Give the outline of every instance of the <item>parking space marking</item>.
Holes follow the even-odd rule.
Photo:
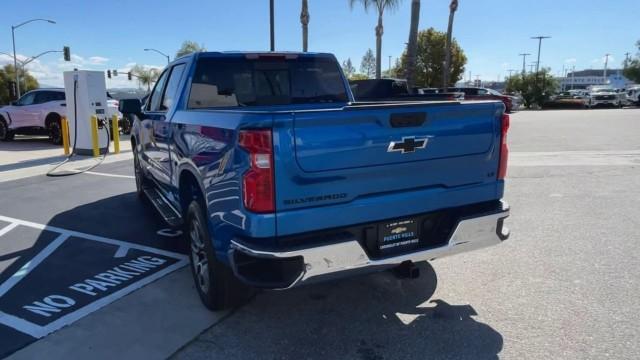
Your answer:
[[[101,176],[112,177],[120,178],[135,179],[135,176],[130,175],[126,175],[112,174],[97,172],[91,171],[87,171],[84,173],[88,174]]]
[[[0,285],[0,297],[5,294],[67,240],[71,237],[113,245],[118,247],[113,257],[124,257],[130,249],[134,249],[175,259],[176,262],[158,271],[131,283],[127,286],[106,296],[89,303],[45,325],[40,325],[0,310],[0,323],[36,338],[41,338],[88,315],[93,312],[126,295],[178,269],[183,267],[189,262],[186,255],[142,245],[122,241],[66,229],[13,218],[0,215],[0,220],[9,224],[0,230],[0,234],[5,234],[18,226],[24,226],[46,231],[57,232],[58,236],[32,259],[8,279]]]
[[[0,230],[0,236],[1,236],[7,233],[17,227],[19,225],[16,223],[10,223],[10,224],[1,229]]]
[[[69,236],[66,234],[60,234],[57,238],[50,243],[34,257],[30,261],[26,263],[13,275],[3,283],[0,286],[0,297],[2,296],[20,281],[62,244]]]

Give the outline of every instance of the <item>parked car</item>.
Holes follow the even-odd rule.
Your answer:
[[[626,89],[626,101],[629,105],[630,104],[640,105],[640,85],[634,85],[636,86],[631,86]]]
[[[402,101],[356,102],[338,62],[332,54],[308,53],[277,53],[199,52],[172,61],[160,76],[143,110],[138,99],[120,100],[120,111],[135,118],[132,133],[133,163],[138,195],[149,199],[168,224],[183,226],[196,288],[205,306],[215,310],[234,305],[236,291],[247,286],[282,289],[350,274],[396,268],[415,276],[415,263],[501,243],[509,234],[503,221],[509,214],[508,206],[502,200],[508,153],[506,139],[509,122],[502,102]]]
[[[65,98],[65,90],[61,88],[43,88],[30,91],[24,94],[21,98],[7,106],[0,108],[0,141],[7,141],[12,140],[16,134],[29,135],[48,135],[52,143],[57,144],[62,144],[61,118],[67,114]],[[114,114],[119,114],[116,103],[108,101],[107,111],[109,115]]]
[[[586,97],[578,95],[569,91],[566,91],[550,96],[549,100],[545,102],[542,106],[544,108],[587,108],[588,101]]]
[[[465,94],[464,96],[465,100],[477,101],[478,100],[499,100],[503,102],[506,108],[506,112],[509,113],[513,111],[516,107],[514,107],[514,97],[501,94],[497,91],[491,89],[475,87],[451,87],[447,88],[447,92],[461,92]]]
[[[7,106],[0,108],[0,140],[5,141],[12,140],[16,134],[37,135],[48,135],[51,141],[55,144],[60,144],[62,141],[62,135],[60,122],[62,117],[66,114],[65,94],[63,89],[37,89],[26,93],[16,101]]]
[[[588,108],[594,108],[598,106],[606,105],[619,107],[623,106],[623,96],[626,94],[616,92],[612,87],[608,86],[594,86],[589,89],[588,104]]]

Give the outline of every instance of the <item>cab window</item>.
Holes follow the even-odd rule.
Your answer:
[[[149,103],[147,110],[150,111],[161,111],[160,107],[161,103],[162,93],[169,71],[165,70],[161,75],[157,81],[155,86],[152,92],[148,103]]]
[[[178,64],[173,67],[170,74],[164,94],[160,110],[165,111],[169,110],[174,104],[178,97],[178,88],[185,68],[185,64]]]

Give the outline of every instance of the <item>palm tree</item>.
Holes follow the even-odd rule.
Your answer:
[[[361,3],[364,7],[366,12],[372,5],[376,8],[378,15],[378,22],[375,28],[376,38],[376,79],[380,79],[381,77],[382,37],[384,32],[383,23],[383,17],[385,10],[395,10],[399,5],[402,0],[349,0],[350,6],[352,9],[356,3]]]
[[[451,0],[450,6],[450,10],[448,26],[446,42],[445,49],[445,64],[443,70],[443,87],[445,88],[449,86],[450,65],[451,59],[451,49],[452,31],[454,15],[458,7],[458,0]]]
[[[308,8],[308,0],[302,0],[302,6],[300,16],[300,20],[302,27],[303,52],[307,52],[308,48],[308,26],[310,19]]]
[[[154,68],[146,68],[140,65],[136,65],[130,70],[137,78],[141,85],[146,85],[149,92],[151,84],[155,83],[160,75],[158,69]]]
[[[419,22],[420,0],[412,0],[411,9],[411,17],[409,37],[407,45],[407,55],[406,60],[407,62],[405,75],[409,89],[412,93],[415,80],[416,57],[417,49],[417,42]]]

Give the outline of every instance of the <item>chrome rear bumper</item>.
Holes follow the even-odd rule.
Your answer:
[[[234,252],[240,252],[252,258],[267,259],[290,259],[301,258],[303,265],[296,278],[288,285],[274,287],[284,289],[330,277],[337,277],[349,272],[357,272],[373,268],[381,268],[395,266],[407,261],[416,262],[427,261],[478,249],[498,244],[505,240],[509,237],[509,230],[503,224],[503,220],[509,216],[509,206],[502,201],[502,210],[494,213],[463,219],[456,226],[446,245],[405,254],[377,259],[370,258],[357,239],[353,239],[338,243],[289,251],[277,252],[254,249],[237,241],[232,241],[229,254],[234,272],[238,275],[236,263],[234,261]]]

